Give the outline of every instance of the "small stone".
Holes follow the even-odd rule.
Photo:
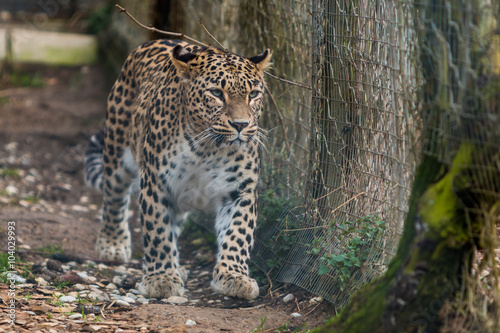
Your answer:
[[[22,311],[22,312],[32,315],[36,315],[36,313],[32,311]]]
[[[132,275],[127,275],[121,282],[120,284],[123,289],[130,289],[135,287],[136,285],[137,279]]]
[[[121,279],[123,278],[119,276],[115,276],[112,281],[116,286],[120,285],[123,279]]]
[[[32,204],[31,202],[24,200],[20,200],[19,203],[20,206],[26,208],[30,207]]]
[[[135,303],[136,301],[136,300],[130,297],[124,296],[123,295],[122,300],[129,303]]]
[[[149,302],[149,300],[143,297],[138,297],[140,298],[137,298],[136,302],[139,303],[144,304],[148,304]]]
[[[119,306],[130,307],[130,304],[128,302],[121,300],[117,300],[115,304]]]
[[[198,324],[195,322],[195,321],[188,319],[185,324],[187,326],[193,326]]]
[[[50,284],[47,281],[41,277],[37,277],[36,279],[35,277],[35,281],[40,285],[38,286],[46,286]]]
[[[85,196],[81,196],[83,197],[80,197],[79,201],[81,202],[79,203],[86,204],[89,202],[89,197]]]
[[[118,289],[116,285],[114,283],[110,283],[104,288],[111,290],[116,290]]]
[[[295,318],[303,316],[301,314],[297,313],[293,312],[295,313],[292,313],[291,316]]]
[[[83,317],[81,313],[76,313],[67,317],[69,318],[67,319],[79,319]]]
[[[105,302],[110,300],[109,296],[107,294],[99,293],[95,292],[97,291],[93,291],[87,294],[89,295],[86,297],[91,298],[96,299],[96,300]]]
[[[5,189],[6,193],[10,196],[13,196],[17,194],[18,192],[18,191],[17,187],[16,187],[12,185],[8,185]]]
[[[71,285],[72,285],[80,283],[80,284],[84,282],[83,279],[74,273],[72,272],[70,272],[66,274],[60,276],[59,279],[62,282],[68,282],[70,286]]]
[[[67,295],[69,296],[63,296],[59,298],[59,301],[66,303],[69,303],[74,302],[78,299],[73,296]]]
[[[63,272],[63,268],[61,267],[60,263],[54,260],[50,259],[49,259],[46,264],[48,269],[49,269],[56,272]]]
[[[314,304],[321,303],[323,300],[323,298],[319,296],[320,297],[315,297],[310,300],[309,303]]]
[[[16,282],[21,283],[25,283],[27,280],[24,278],[16,274],[9,273],[9,278],[13,278]]]
[[[85,272],[76,272],[76,274],[80,277],[85,280],[89,278],[88,274]]]
[[[284,303],[287,303],[294,300],[294,298],[295,298],[293,294],[290,294],[286,295],[283,299]]]
[[[188,299],[184,297],[176,296],[171,296],[165,301],[168,303],[176,305],[184,304],[188,302]]]
[[[32,175],[27,175],[25,178],[26,181],[30,183],[35,183],[36,181],[36,177]]]
[[[73,205],[69,208],[72,208],[70,209],[76,212],[87,212],[90,210],[87,207],[79,205]]]
[[[86,280],[89,282],[96,282],[97,280],[98,279],[92,276],[89,276]]]

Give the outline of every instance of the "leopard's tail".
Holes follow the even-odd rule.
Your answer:
[[[104,132],[102,131],[91,137],[85,153],[84,167],[85,173],[85,181],[88,186],[93,187],[102,191],[103,187],[103,163],[102,161],[104,145]]]

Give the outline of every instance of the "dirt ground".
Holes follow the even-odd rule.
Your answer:
[[[100,194],[86,187],[83,182],[83,158],[87,140],[91,135],[101,129],[105,112],[105,103],[112,81],[104,68],[97,66],[77,68],[47,68],[35,67],[16,70],[16,79],[4,77],[0,81],[0,245],[3,250],[8,248],[7,236],[10,225],[15,225],[16,257],[23,260],[17,267],[30,271],[33,263],[46,265],[47,255],[36,254],[55,248],[67,255],[91,259],[95,257],[94,248],[99,222]],[[333,315],[331,306],[310,294],[295,287],[287,286],[270,287],[264,280],[259,299],[249,302],[213,294],[209,287],[214,247],[204,238],[205,233],[192,227],[181,240],[182,262],[190,271],[186,295],[189,302],[181,305],[173,305],[161,300],[150,300],[148,304],[139,302],[125,307],[117,307],[116,300],[97,302],[97,306],[107,309],[97,321],[95,317],[71,319],[69,314],[62,311],[50,311],[55,293],[70,294],[77,289],[69,283],[57,289],[51,284],[42,287],[36,274],[27,276],[28,280],[16,288],[16,326],[7,326],[7,318],[0,318],[0,331],[41,331],[45,332],[86,331],[230,332],[275,331],[304,331],[322,324],[329,317]],[[62,263],[65,271],[89,271],[99,286],[113,281],[113,273],[106,276],[92,269],[98,260],[84,261],[76,265]],[[141,236],[135,213],[131,222],[134,239],[133,252],[136,259],[125,268],[140,273]],[[6,315],[9,301],[7,284],[0,284],[1,309]],[[285,303],[283,297],[292,293],[295,300]],[[117,271],[113,265],[107,265],[108,271]],[[76,312],[68,304],[70,314]],[[299,313],[300,317],[292,317],[291,313]],[[196,325],[189,325],[189,320],[196,321]]]

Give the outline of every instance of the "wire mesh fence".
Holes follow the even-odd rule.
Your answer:
[[[295,284],[323,297],[339,307],[345,305],[350,295],[364,283],[383,274],[397,247],[402,230],[414,173],[420,154],[431,154],[451,163],[464,138],[476,146],[487,147],[470,181],[475,183],[487,176],[491,184],[488,194],[498,196],[498,138],[500,98],[499,91],[500,51],[498,33],[498,2],[433,1],[375,0],[270,0],[265,2],[224,0],[189,0],[180,4],[173,15],[185,16],[182,31],[196,38],[207,40],[198,24],[200,17],[208,29],[227,49],[250,57],[268,47],[274,51],[274,75],[299,84],[293,85],[271,77],[267,78],[269,90],[266,112],[261,125],[268,130],[268,150],[263,157],[258,236],[253,260],[259,267],[279,281]],[[421,142],[422,131],[433,130],[433,140]]]

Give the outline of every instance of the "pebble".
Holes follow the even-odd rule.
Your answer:
[[[135,300],[137,299],[137,295],[136,295],[132,293],[128,292],[124,295],[127,297],[131,298]]]
[[[76,313],[67,317],[70,319],[79,319],[83,317],[82,314],[78,313]]]
[[[99,301],[108,301],[110,300],[108,295],[104,293],[98,293],[94,291],[93,291],[89,293],[88,293],[87,297],[95,299]]]
[[[37,277],[36,279],[35,277],[35,281],[41,286],[46,286],[50,284],[46,281],[46,280],[41,277]]]
[[[188,299],[184,297],[176,296],[171,296],[165,301],[168,303],[178,305],[183,304],[188,302]]]
[[[32,315],[36,315],[36,313],[32,311],[22,311],[22,312]]]
[[[114,283],[110,283],[104,288],[111,290],[116,290],[118,289],[116,285]]]
[[[78,299],[77,298],[67,295],[69,296],[63,296],[59,298],[59,301],[66,303],[69,303],[74,302]]]
[[[294,298],[295,298],[293,294],[290,294],[286,295],[283,299],[284,303],[287,303],[294,300]]]
[[[10,196],[13,196],[17,194],[18,193],[18,189],[14,186],[12,185],[8,185],[5,189],[6,193]]]
[[[148,304],[149,302],[149,300],[143,297],[140,297],[136,299],[136,302],[143,304]]]
[[[125,266],[121,265],[119,266],[118,266],[114,269],[114,273],[120,274],[122,275],[127,274],[127,268]]]
[[[8,277],[12,277],[16,282],[21,283],[25,283],[27,280],[24,278],[16,274],[9,274],[10,276]]]
[[[90,210],[87,207],[79,205],[73,205],[69,208],[71,208],[71,210],[78,212],[87,212]]]
[[[136,300],[130,297],[124,296],[123,295],[122,300],[129,303],[135,303],[136,301]]]
[[[293,312],[295,313],[292,313],[291,316],[295,318],[303,316],[301,314],[297,313]]]
[[[309,303],[314,304],[321,303],[323,300],[323,298],[319,296],[320,297],[315,297],[310,300]]]
[[[187,326],[192,326],[197,325],[196,321],[195,321],[188,319],[185,324]]]
[[[130,304],[128,302],[121,300],[117,300],[115,304],[121,306],[130,307]]]
[[[82,278],[82,279],[87,280],[89,277],[87,273],[85,272],[76,272],[76,274]]]
[[[119,276],[115,276],[112,281],[116,286],[120,285],[123,279],[121,279],[123,278]]]

